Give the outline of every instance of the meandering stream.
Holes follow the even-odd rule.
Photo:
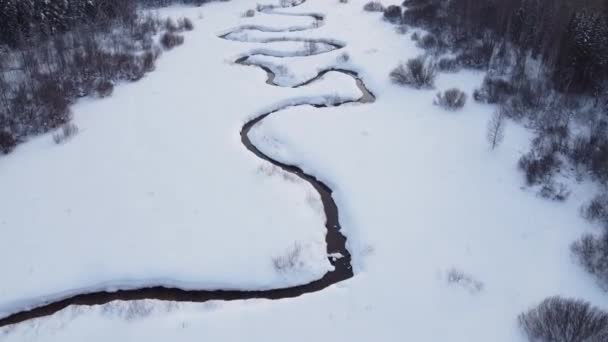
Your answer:
[[[375,97],[367,88],[356,72],[337,68],[331,68],[321,71],[313,78],[291,88],[303,87],[319,80],[327,73],[334,72],[345,74],[354,79],[362,94],[359,99],[338,100],[328,105],[308,103],[304,101],[279,108],[259,115],[245,124],[240,131],[242,144],[256,156],[310,183],[320,195],[326,219],[327,235],[326,233],[327,255],[332,256],[340,255],[342,257],[328,257],[335,270],[328,272],[320,279],[304,285],[286,288],[260,291],[188,290],[165,287],[152,287],[111,292],[105,291],[80,294],[54,302],[43,304],[33,309],[16,313],[0,320],[0,327],[52,314],[70,305],[96,305],[118,300],[128,301],[132,300],[151,299],[171,301],[202,302],[213,300],[241,300],[258,298],[277,299],[296,297],[308,293],[319,291],[329,286],[352,277],[351,255],[346,247],[346,238],[341,232],[338,208],[332,196],[332,190],[313,175],[305,173],[300,167],[283,163],[269,157],[254,145],[249,137],[250,130],[270,115],[279,115],[282,110],[296,106],[311,105],[318,108],[343,105],[349,103],[369,103],[375,101]],[[323,24],[324,16],[316,13],[281,13],[275,10],[276,6],[257,9],[272,15],[296,15],[312,17],[315,21],[311,26],[292,29],[277,30],[255,26],[242,26],[220,36],[223,39],[230,39],[230,33],[246,30],[255,30],[274,33],[303,31],[317,28]],[[262,68],[268,74],[267,83],[274,86],[281,86],[275,83],[275,74],[268,67],[247,61],[252,55],[273,55],[268,53],[254,53],[238,58],[234,63]],[[278,41],[289,41],[323,43],[333,46],[332,51],[343,48],[342,44],[335,43],[329,40],[288,38],[273,38],[258,42],[267,43]],[[305,0],[298,3],[277,8],[297,6],[305,2]],[[284,56],[272,56],[288,58]]]

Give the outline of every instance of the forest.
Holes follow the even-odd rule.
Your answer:
[[[162,21],[152,16],[140,14],[137,9],[139,5],[156,5],[156,1],[91,0],[84,1],[5,0],[0,2],[0,64],[0,153],[10,153],[15,146],[31,137],[64,126],[54,140],[59,143],[76,133],[77,128],[69,124],[70,118],[70,105],[78,98],[88,96],[106,97],[111,94],[116,82],[138,80],[154,68],[155,61],[163,49],[168,50],[182,43],[184,38],[177,33],[192,28],[192,22],[187,19]],[[162,32],[161,47],[154,43],[153,36]]]

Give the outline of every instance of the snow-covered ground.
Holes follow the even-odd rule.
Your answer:
[[[333,65],[357,70],[378,100],[373,104],[358,104],[322,109],[302,105],[270,116],[251,131],[252,141],[274,159],[297,164],[332,187],[353,261],[355,277],[325,290],[293,299],[188,304],[151,301],[117,302],[95,307],[70,307],[54,315],[0,329],[0,339],[8,341],[244,341],[397,341],[512,342],[524,341],[515,321],[518,314],[552,294],[582,298],[608,310],[608,297],[570,257],[569,244],[592,227],[578,216],[578,206],[592,194],[587,185],[573,185],[571,198],[565,203],[548,202],[521,188],[523,181],[515,163],[529,145],[530,133],[510,122],[502,145],[492,152],[485,139],[486,127],[494,108],[469,101],[461,112],[445,112],[431,104],[436,91],[456,86],[470,94],[484,76],[473,71],[439,76],[436,90],[415,90],[392,85],[387,75],[397,63],[421,53],[407,36],[400,35],[376,13],[362,12],[364,1],[310,0],[298,7],[280,11],[296,13],[324,13],[326,24],[316,30],[282,33],[246,32],[251,38],[286,37],[332,39],[346,44],[346,48],[310,57],[277,58],[257,55],[259,61],[285,66],[290,74],[280,84],[294,85]],[[296,49],[296,43],[261,44],[218,39],[217,35],[245,23],[280,28],[310,24],[310,18],[272,15],[241,18],[243,11],[256,6],[253,1],[235,0],[193,8],[176,7],[163,10],[163,15],[199,17],[184,46],[161,57],[157,70],[138,83],[118,87],[110,99],[79,104],[73,111],[81,133],[63,146],[54,146],[50,136],[39,137],[0,161],[1,255],[0,316],[37,303],[42,299],[107,287],[135,287],[145,284],[171,284],[189,288],[273,288],[317,279],[330,267],[326,258],[322,210],[310,200],[318,197],[307,183],[287,181],[241,146],[239,132],[245,120],[295,98],[321,101],[324,94],[355,98],[360,95],[351,77],[330,73],[321,81],[295,90],[265,85],[266,74],[256,68],[230,64],[235,58],[255,49]],[[288,275],[276,273],[270,259],[285,252],[296,240],[307,246],[307,268]],[[472,281],[448,282],[450,270],[465,272]],[[351,57],[346,65],[338,57],[346,51]]]

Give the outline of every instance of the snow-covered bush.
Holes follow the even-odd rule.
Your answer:
[[[306,41],[304,44],[304,50],[307,55],[312,55],[316,54],[319,50],[319,48],[316,42],[314,41]]]
[[[538,193],[540,197],[551,200],[560,202],[564,201],[570,196],[570,192],[564,183],[557,183],[551,180],[544,183]]]
[[[467,96],[464,92],[456,88],[451,88],[453,89],[449,89],[442,93],[438,93],[434,102],[434,104],[448,110],[457,110],[463,108],[466,102]]]
[[[601,287],[608,291],[608,231],[605,230],[601,235],[597,236],[589,234],[584,235],[581,239],[575,242],[571,246],[571,251],[585,270],[595,276]]]
[[[188,18],[180,18],[178,22],[178,27],[185,31],[191,31],[194,29],[194,25],[192,21]]]
[[[0,152],[3,154],[8,154],[14,149],[18,142],[16,138],[11,134],[7,132],[1,131],[0,132]]]
[[[605,184],[608,183],[608,126],[605,122],[599,121],[588,136],[581,136],[575,139],[569,152],[569,157],[574,163],[585,167],[594,178]]]
[[[164,28],[167,32],[174,33],[178,31],[178,26],[176,22],[171,18],[167,18],[164,23]]]
[[[366,3],[363,8],[365,11],[372,12],[382,12],[386,9],[385,8],[380,2],[376,1],[371,1],[367,3]]]
[[[75,125],[70,123],[66,123],[61,127],[60,131],[54,134],[53,135],[53,141],[57,144],[61,144],[65,142],[70,139],[78,133],[78,127]]]
[[[160,41],[163,47],[167,50],[173,49],[175,47],[181,45],[184,41],[184,37],[180,35],[169,32],[167,32],[162,35]]]
[[[535,151],[531,151],[520,158],[518,165],[521,170],[525,172],[526,183],[530,186],[533,185],[546,183],[550,181],[552,176],[559,168],[561,164],[555,153],[548,153],[540,154]]]
[[[479,281],[474,279],[472,276],[452,267],[447,273],[447,280],[448,284],[451,284],[461,286],[472,294],[473,294],[483,291],[483,283]]]
[[[302,247],[297,241],[294,245],[288,249],[284,255],[277,256],[272,259],[273,266],[276,272],[280,273],[284,273],[293,271],[304,266],[304,262],[302,259]]]
[[[394,5],[389,5],[384,11],[384,18],[389,21],[395,23],[400,23],[402,20],[402,12],[401,7]]]
[[[408,26],[403,24],[399,25],[395,28],[395,31],[399,34],[405,35],[408,31]]]
[[[390,73],[390,77],[394,83],[402,85],[408,85],[419,89],[422,88],[432,88],[434,85],[434,80],[436,76],[436,67],[435,63],[431,58],[423,56],[419,56],[409,60],[405,63],[402,63]]]
[[[491,57],[494,50],[494,46],[493,42],[482,42],[477,44],[466,45],[463,50],[458,57],[459,63],[464,66],[468,68],[484,70],[488,68]]]
[[[432,34],[425,34],[422,38],[417,41],[417,46],[423,49],[430,50],[438,48],[439,42],[437,38]]]
[[[596,342],[605,341],[608,336],[608,314],[596,307],[592,307],[590,303],[580,300],[557,297],[547,298],[536,307],[522,314],[518,318],[519,324],[531,342]]]
[[[588,220],[594,222],[598,222],[604,225],[608,228],[608,192],[605,192],[598,195],[585,206],[582,211],[583,216]]]
[[[506,99],[514,94],[515,90],[513,86],[507,81],[503,79],[486,76],[483,81],[481,88],[474,91],[474,95],[473,96],[476,101],[493,104],[498,103],[503,103]]]
[[[350,60],[350,55],[348,53],[344,52],[337,57],[337,61],[340,63],[348,63]]]
[[[245,17],[254,17],[256,12],[255,11],[254,9],[250,9],[246,11],[245,11],[242,16]]]
[[[100,80],[97,84],[95,91],[97,96],[101,98],[107,97],[111,95],[114,89],[114,85],[111,81],[107,80]]]
[[[448,57],[442,57],[437,64],[438,69],[442,72],[457,72],[459,71],[461,67],[457,59],[456,58]]]

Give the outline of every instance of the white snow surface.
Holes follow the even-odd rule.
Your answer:
[[[530,143],[531,133],[514,123],[508,123],[504,143],[492,152],[485,139],[486,126],[495,108],[469,101],[461,112],[446,112],[431,104],[436,91],[456,86],[470,94],[481,82],[483,74],[469,71],[439,75],[436,90],[416,90],[393,85],[387,75],[399,62],[422,53],[407,36],[400,35],[376,13],[362,12],[363,0],[338,1],[310,0],[286,13],[320,12],[326,15],[326,24],[316,30],[276,34],[280,36],[335,39],[347,43],[345,49],[312,57],[308,65],[302,56],[272,60],[286,67],[294,78],[284,81],[295,85],[321,66],[340,65],[336,57],[345,51],[351,56],[348,68],[357,70],[378,99],[374,104],[355,104],[322,109],[300,105],[271,115],[251,131],[252,141],[273,158],[298,165],[333,188],[356,276],[319,292],[292,299],[196,303],[171,303],[155,301],[117,302],[94,307],[72,306],[53,315],[0,329],[2,341],[281,341],[387,341],[526,342],[517,325],[517,315],[549,296],[558,295],[584,299],[608,310],[608,296],[570,256],[569,245],[592,227],[578,216],[578,207],[592,195],[591,185],[571,182],[572,194],[566,203],[549,202],[522,188],[523,178],[515,164]],[[253,1],[235,0],[197,8],[171,7],[161,13],[203,17],[182,47],[162,57],[157,70],[138,83],[120,86],[110,99],[79,104],[74,111],[81,134],[65,145],[53,147],[49,135],[34,140],[0,161],[0,180],[2,217],[0,311],[6,313],[27,305],[29,300],[113,285],[134,286],[151,283],[168,283],[188,287],[269,288],[315,279],[328,269],[322,213],[305,202],[313,190],[304,182],[291,183],[256,170],[265,164],[241,147],[238,133],[244,121],[277,105],[337,93],[346,98],[359,96],[351,78],[329,74],[320,82],[297,90],[267,86],[264,72],[226,62],[261,44],[219,40],[214,35],[244,23],[284,28],[286,17],[268,15],[242,19],[241,13],[255,5]],[[309,271],[287,277],[275,274],[269,259],[284,252],[295,240],[309,245]],[[447,273],[454,268],[468,274],[482,289],[475,292],[447,282]]]
[[[66,144],[55,145],[50,134],[34,139],[0,160],[0,202],[1,214],[0,265],[4,279],[0,283],[0,317],[78,293],[161,285],[192,289],[270,289],[306,283],[319,278],[331,269],[326,253],[324,215],[318,194],[307,182],[285,173],[247,151],[240,141],[240,129],[245,122],[264,111],[288,104],[305,102],[326,103],[326,94],[336,94],[346,99],[357,99],[361,94],[353,78],[333,72],[311,85],[297,89],[275,87],[265,84],[266,74],[258,68],[236,65],[231,62],[248,49],[246,45],[216,38],[217,30],[234,20],[236,10],[214,4],[207,6],[218,13],[194,22],[198,29],[186,35],[187,44],[162,56],[155,71],[137,83],[118,86],[112,97],[104,100],[85,100],[74,106],[74,122],[81,132]],[[297,272],[276,272],[272,259],[285,255],[295,242],[302,247],[301,257],[306,266]],[[161,15],[184,14],[197,18],[192,8],[175,8],[164,11]]]

